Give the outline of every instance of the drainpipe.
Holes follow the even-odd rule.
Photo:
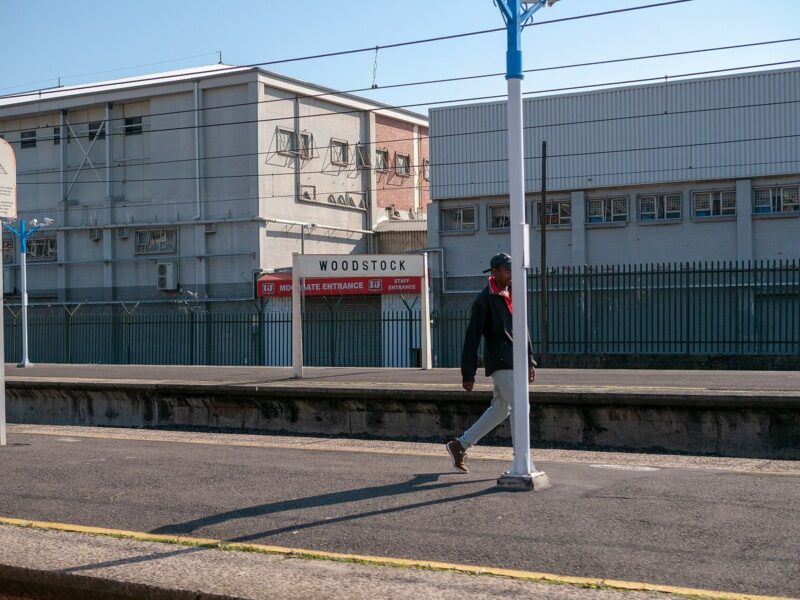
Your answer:
[[[196,215],[192,218],[198,220],[202,219],[201,202],[201,170],[200,159],[201,155],[200,140],[200,98],[199,81],[195,81],[193,97],[194,103],[194,132],[195,154],[196,199]]]

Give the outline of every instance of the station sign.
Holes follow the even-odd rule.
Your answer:
[[[419,255],[302,255],[298,256],[300,271],[305,278],[367,277],[388,277],[419,276],[423,275],[423,257]]]
[[[416,276],[408,277],[350,277],[328,278],[305,278],[304,283],[304,295],[309,296],[377,295],[386,294],[414,294],[422,292],[421,277]],[[257,295],[262,298],[287,297],[292,296],[292,278],[291,273],[266,274],[257,280]]]

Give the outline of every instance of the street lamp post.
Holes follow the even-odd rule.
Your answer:
[[[53,219],[45,218],[41,222],[33,218],[28,224],[23,220],[20,221],[18,229],[5,222],[2,224],[6,229],[20,239],[20,262],[21,284],[22,308],[22,357],[17,367],[28,367],[33,365],[29,362],[28,345],[27,306],[28,302],[27,289],[27,271],[26,266],[27,244],[28,238],[44,227],[48,226],[54,223]]]
[[[507,112],[508,147],[508,166],[510,205],[510,225],[512,264],[512,279],[521,291],[515,294],[512,313],[513,339],[513,361],[514,393],[512,419],[514,446],[514,459],[511,470],[500,477],[497,483],[502,486],[528,490],[547,487],[549,483],[545,472],[537,472],[531,461],[530,452],[530,419],[528,379],[527,274],[529,250],[528,229],[525,219],[524,194],[523,124],[521,83],[523,78],[521,36],[523,27],[536,11],[546,5],[551,6],[558,0],[537,0],[528,4],[517,0],[495,0],[507,26],[507,71],[506,76],[508,89]]]

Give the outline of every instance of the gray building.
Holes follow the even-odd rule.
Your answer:
[[[526,182],[526,212],[531,228],[531,262],[538,267],[540,258],[541,145],[547,141],[547,261],[549,267],[568,267],[697,261],[741,261],[800,258],[800,68],[662,83],[525,99],[523,105]],[[507,179],[506,103],[498,102],[431,109],[431,194],[433,203],[428,213],[429,245],[440,248],[442,258],[435,274],[445,276],[444,287],[448,292],[478,288],[479,275],[493,253],[510,249]]]
[[[376,137],[376,116],[407,130],[416,140],[427,134],[427,120],[420,115],[261,70],[220,65],[102,83],[0,97],[0,135],[13,144],[17,155],[19,217],[25,219],[51,217],[56,223],[30,240],[27,290],[32,301],[80,302],[87,301],[173,300],[186,297],[225,301],[252,298],[254,274],[290,266],[292,252],[347,254],[376,251],[375,227],[386,218],[373,165],[376,148],[384,148]],[[396,186],[409,194],[410,214],[397,216],[418,218],[427,182],[407,160]],[[19,293],[18,241],[3,232],[4,292],[11,296]]]

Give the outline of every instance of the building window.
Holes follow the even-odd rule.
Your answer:
[[[762,188],[753,190],[753,214],[760,214],[779,213],[788,212],[795,212],[800,211],[800,203],[799,186],[784,186],[780,187]]]
[[[56,236],[33,237],[27,241],[27,251],[26,255],[27,259],[34,261],[39,261],[56,260],[57,256]]]
[[[547,225],[569,225],[571,222],[571,200],[565,200],[563,201],[547,202],[545,208],[545,221]],[[542,221],[541,210],[541,202],[535,205],[537,223],[541,226]]]
[[[693,208],[693,216],[698,217],[725,216],[736,216],[736,194],[735,190],[728,190],[726,191],[712,191],[694,192],[692,196]]]
[[[173,227],[167,227],[165,228],[159,228],[137,229],[135,232],[135,254],[156,254],[173,253],[177,251],[177,228]]]
[[[141,135],[143,130],[142,123],[142,117],[131,117],[125,118],[124,123],[124,136]]]
[[[307,201],[316,201],[316,187],[309,185],[301,185],[301,199]]]
[[[475,231],[477,228],[475,207],[459,207],[455,208],[445,208],[441,209],[441,224],[443,231]]]
[[[602,223],[627,222],[628,218],[628,197],[619,197],[587,200],[587,223]]]
[[[347,142],[331,139],[330,143],[331,159],[331,163],[344,166],[349,164],[348,146]]]
[[[285,155],[293,155],[296,153],[295,134],[292,130],[278,128],[276,134],[276,150],[278,154]]]
[[[13,238],[11,239],[6,239],[2,240],[2,259],[4,264],[13,264],[15,255],[14,246],[14,242]]]
[[[375,169],[378,171],[388,171],[389,154],[388,150],[384,149],[377,149],[376,152],[376,158]]]
[[[305,131],[300,133],[300,156],[304,158],[311,158],[313,151],[313,135],[309,132]]]
[[[369,153],[365,145],[359,142],[356,146],[356,157],[357,167],[360,169],[365,169],[371,167]]]
[[[682,194],[653,194],[639,196],[639,221],[662,220],[681,220]]]
[[[510,227],[510,210],[509,206],[488,206],[488,213],[489,217],[488,221],[490,229],[505,229]]]
[[[24,149],[27,148],[35,148],[37,140],[37,133],[34,129],[33,131],[25,131],[21,132],[20,139],[20,147]]]
[[[423,159],[423,165],[422,172],[423,178],[426,182],[430,180],[430,164],[429,160],[425,159]]]
[[[402,176],[409,176],[410,170],[409,155],[405,154],[395,153],[395,174]]]
[[[88,129],[88,141],[91,142],[96,139],[103,139],[106,137],[105,128],[103,122],[90,122]]]
[[[61,128],[59,127],[54,127],[53,130],[53,144],[56,145],[60,145],[61,141]]]

